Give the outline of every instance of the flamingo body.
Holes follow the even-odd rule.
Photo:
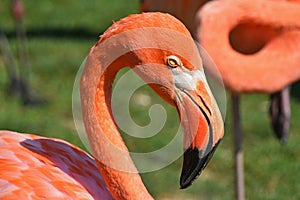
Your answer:
[[[207,3],[197,14],[198,21],[197,38],[214,60],[220,71],[224,80],[225,86],[230,90],[237,93],[252,92],[261,92],[272,93],[280,90],[291,83],[300,79],[300,53],[300,24],[298,19],[300,18],[300,4],[295,2],[283,1],[260,1],[262,0],[248,1],[222,0]]]
[[[80,149],[73,145],[62,140],[51,138],[52,139],[28,134],[24,134],[8,131],[0,131],[0,199],[30,199],[34,198],[67,199],[113,199],[110,194],[97,167],[97,165],[93,158]]]
[[[282,143],[285,143],[289,130],[291,115],[289,101],[289,92],[288,85],[300,79],[300,47],[300,24],[298,19],[300,16],[300,5],[299,1],[263,1],[259,0],[251,1],[244,1],[222,0],[208,3],[197,13],[197,38],[212,57],[221,72],[225,86],[234,93],[243,93],[256,92],[271,93],[271,101],[270,112],[272,120],[272,125],[275,133]]]

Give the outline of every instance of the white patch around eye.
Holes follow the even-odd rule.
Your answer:
[[[206,86],[207,81],[203,70],[198,70],[190,71],[184,68],[182,69],[176,68],[178,69],[170,69],[170,70],[172,73],[176,87],[180,89],[189,90],[195,90],[197,85],[198,80],[199,81],[203,81],[205,84]]]
[[[196,71],[192,71],[193,77],[198,80],[202,80],[203,82],[207,83],[206,77],[204,71],[202,70],[194,70]]]
[[[194,90],[196,88],[196,84],[195,81],[191,75],[183,72],[184,73],[178,74],[173,74],[173,76],[175,83],[176,87],[180,88],[181,89],[190,90]]]

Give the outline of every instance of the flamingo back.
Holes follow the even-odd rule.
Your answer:
[[[94,159],[82,150],[71,144],[58,139],[53,139],[27,134],[23,134],[7,131],[0,131],[0,199],[30,199],[39,198],[62,199],[113,199],[108,191],[95,163]]]

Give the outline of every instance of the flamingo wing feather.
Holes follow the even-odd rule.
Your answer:
[[[7,131],[0,131],[0,199],[26,199],[30,199],[34,197],[57,199],[76,199],[80,198],[87,199],[113,199],[108,191],[101,175],[93,158],[80,149],[64,141],[57,139],[51,139],[27,134],[23,134]]]

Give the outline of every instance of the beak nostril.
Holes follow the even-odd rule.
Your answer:
[[[198,96],[200,99],[202,103],[208,112],[211,117],[212,115],[212,113],[210,109],[207,105],[203,98],[199,95]]]

